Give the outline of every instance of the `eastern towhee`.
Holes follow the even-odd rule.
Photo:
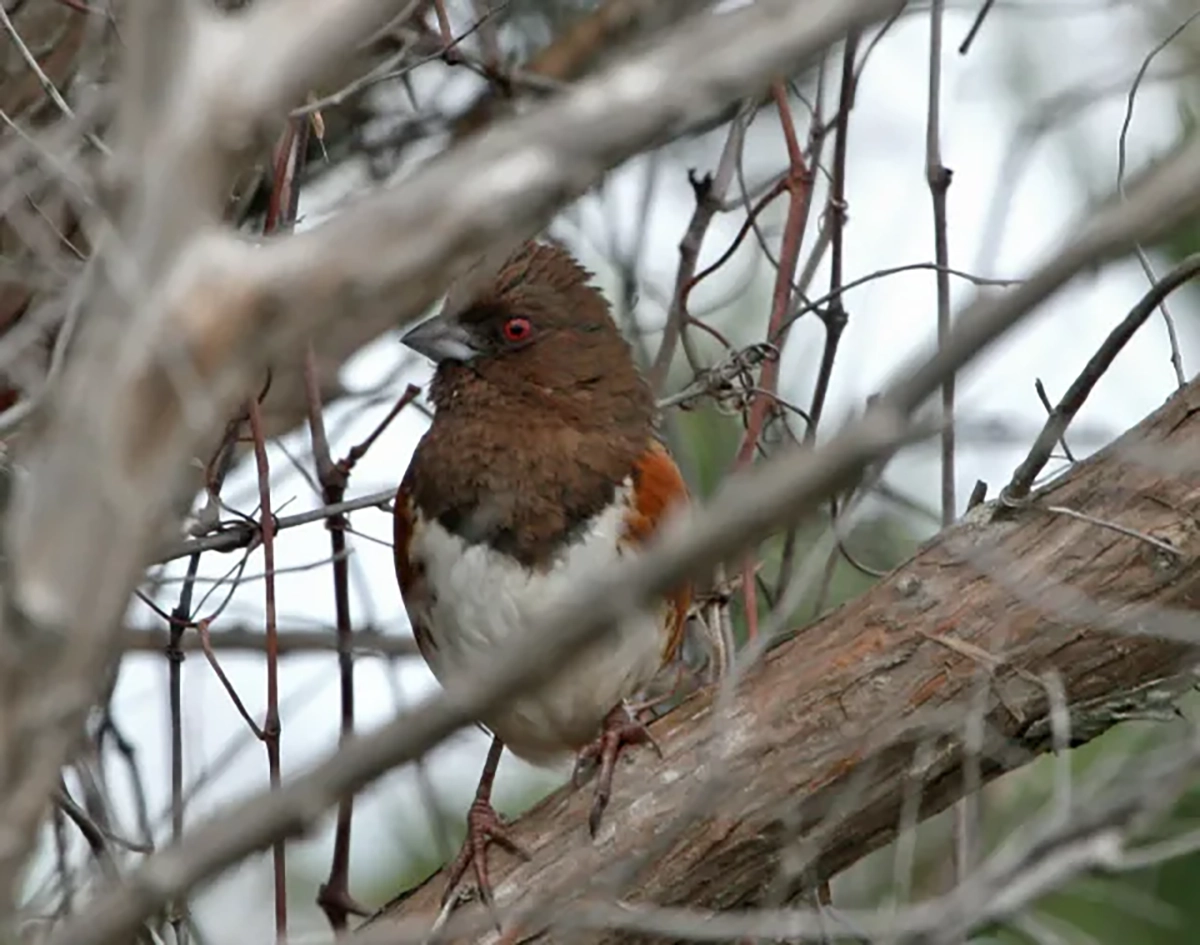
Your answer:
[[[418,647],[438,681],[446,683],[523,632],[533,610],[616,559],[635,552],[688,496],[683,477],[653,429],[655,401],[591,276],[565,250],[531,241],[515,251],[486,288],[455,311],[445,311],[408,332],[402,341],[437,364],[429,393],[436,412],[412,459],[396,496],[394,548],[399,587]],[[472,863],[482,898],[490,902],[485,849],[492,841],[524,857],[490,803],[491,785],[503,747],[536,764],[575,754],[578,763],[594,759],[599,768],[589,825],[594,835],[609,796],[615,762],[624,745],[654,742],[625,706],[678,654],[692,592],[686,585],[619,626],[586,660],[481,721],[495,737],[468,818],[468,835],[450,873],[447,896]]]

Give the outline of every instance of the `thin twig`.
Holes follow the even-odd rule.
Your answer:
[[[155,563],[163,563],[188,556],[197,551],[214,551],[227,552],[254,547],[261,538],[261,526],[258,521],[221,522],[215,528],[215,533],[179,542],[162,553]],[[352,511],[370,508],[387,508],[394,499],[395,489],[390,488],[306,512],[274,518],[274,530],[276,534],[285,530],[322,521]]]
[[[182,664],[185,658],[180,643],[186,624],[191,619],[192,599],[202,552],[196,552],[190,558],[177,604],[168,623],[169,637],[165,652],[168,663],[169,719],[171,738],[171,817],[172,837],[177,840],[183,835],[184,823],[183,777],[182,688]],[[182,898],[172,902],[168,908],[168,917],[178,945],[187,945],[188,937],[186,920],[188,911],[187,900]]]
[[[944,346],[950,330],[950,299],[948,247],[947,194],[953,174],[942,162],[940,136],[942,34],[944,14],[944,0],[932,0],[930,11],[930,39],[926,141],[926,178],[932,200],[935,251],[937,306],[937,337],[939,346]],[[956,519],[954,413],[955,378],[951,373],[942,384],[941,485],[942,523],[945,528]]]
[[[1050,401],[1044,384],[1040,378],[1035,378],[1035,391],[1041,403],[1046,411],[1047,415],[1053,413],[1053,407]],[[1074,463],[1076,460],[1064,436],[1059,441],[1065,455],[1070,463]]]
[[[1068,427],[1095,385],[1106,372],[1122,349],[1168,295],[1200,273],[1200,252],[1187,257],[1153,286],[1110,333],[1051,412],[1025,460],[1016,469],[1011,480],[1001,492],[1001,499],[1008,504],[1019,504],[1028,496],[1033,483],[1048,461],[1057,442],[1062,439]]]
[[[20,35],[3,4],[0,4],[0,21],[25,63],[33,73],[46,94],[67,119],[75,121],[75,114],[52,81],[43,70],[37,60]],[[84,138],[105,157],[111,157],[111,152],[101,139],[87,131]]]
[[[211,645],[209,637],[209,624],[207,619],[200,619],[194,626],[200,646],[215,675],[230,699],[239,715],[258,741],[266,743],[268,739],[265,729],[258,725],[226,673]]]
[[[924,270],[938,271],[940,267],[935,262],[919,262],[883,268],[845,282],[836,293],[832,292],[816,298],[803,301],[784,323],[786,325],[812,311],[818,311],[832,303],[834,299],[851,289],[856,288],[876,280],[886,278],[900,273]],[[1006,288],[1018,284],[1020,280],[982,277],[963,270],[948,267],[943,270],[951,276],[963,279],[976,286]]]
[[[385,416],[365,439],[352,447],[344,458],[338,462],[337,466],[344,475],[348,476],[358,461],[363,458],[379,437],[402,411],[415,401],[421,392],[420,386],[410,383]],[[327,503],[333,505],[338,503]]]
[[[1184,555],[1181,550],[1170,544],[1145,533],[1119,524],[1092,516],[1067,507],[1055,505],[1038,506],[1051,513],[1063,515],[1140,540],[1165,553],[1173,560],[1183,559]]]
[[[185,656],[182,640],[186,629],[193,624],[193,598],[202,551],[197,549],[191,554],[176,606],[170,614],[161,614],[167,621],[167,641],[163,651],[168,662],[169,718],[171,737],[171,817],[172,837],[177,840],[182,836],[184,827],[184,810],[182,706],[182,666]],[[238,416],[227,423],[221,442],[205,469],[205,487],[211,508],[220,503],[220,492],[232,463],[233,449],[245,418]],[[187,945],[190,925],[188,903],[182,897],[169,905],[167,918],[173,929],[176,945]]]
[[[772,337],[778,333],[791,303],[793,279],[797,265],[812,196],[812,176],[801,150],[792,118],[784,84],[778,81],[773,84],[772,89],[789,157],[789,173],[783,184],[789,195],[788,210],[780,250],[780,258],[773,292],[772,307],[767,330]],[[735,459],[734,468],[744,467],[753,460],[769,413],[776,409],[774,395],[777,389],[779,376],[779,358],[772,358],[763,364],[758,390],[752,397],[745,433]],[[742,567],[742,587],[749,639],[757,637],[757,602],[754,579],[757,568],[753,558],[749,556],[744,559]],[[781,335],[778,348],[787,340]]]
[[[967,55],[976,37],[994,4],[995,0],[984,0],[968,31],[958,49],[959,55]]]
[[[396,635],[368,627],[356,630],[351,641],[354,654],[373,655],[388,659],[404,658],[419,655],[412,637]],[[336,652],[338,643],[330,629],[295,630],[277,630],[276,639],[278,656]],[[209,633],[209,645],[216,651],[241,651],[254,654],[264,654],[266,647],[266,636],[260,629],[233,626]],[[129,653],[162,653],[169,640],[170,632],[155,628],[129,628],[124,633],[123,649]],[[184,633],[179,647],[185,652],[201,650],[201,644],[196,636]]]
[[[1126,200],[1125,183],[1127,156],[1127,143],[1136,97],[1146,73],[1154,59],[1189,26],[1200,17],[1200,10],[1196,10],[1150,50],[1142,62],[1128,91],[1126,107],[1118,140],[1117,190],[1121,199]],[[1167,331],[1170,348],[1170,360],[1176,375],[1177,386],[1181,388],[1187,384],[1174,320],[1163,296],[1158,306],[1162,314]],[[1139,241],[1134,246],[1135,254],[1144,273],[1152,286],[1158,281],[1157,276],[1148,256]]]
[[[810,302],[804,303],[804,309],[817,311],[825,330],[825,340],[810,407],[810,420],[804,441],[810,446],[815,443],[818,427],[822,418],[842,335],[849,320],[842,299],[844,288],[844,233],[847,216],[846,184],[849,120],[856,94],[855,62],[860,33],[854,32],[848,36],[843,49],[837,113],[834,122],[834,155],[823,232],[827,237],[830,254],[830,279],[827,306],[822,310]],[[814,617],[824,609],[836,569],[837,549],[833,547],[826,562],[813,604]],[[794,528],[786,537],[779,581],[781,597],[791,579],[795,540]],[[830,498],[830,519],[837,524],[837,498]],[[809,271],[815,271],[818,254],[815,248]],[[787,317],[783,323],[785,329],[795,319]]]
[[[261,734],[267,750],[270,786],[273,791],[281,788],[281,761],[280,757],[281,723],[279,712],[278,651],[275,584],[274,523],[271,513],[270,475],[260,408],[255,399],[248,401],[249,422],[254,442],[254,453],[260,488],[261,528],[265,570],[266,702],[266,713]],[[286,873],[286,841],[282,837],[272,844],[274,906],[276,942],[286,942],[288,919]]]
[[[662,339],[649,372],[650,380],[656,391],[661,390],[673,359],[677,342],[682,342],[691,364],[696,356],[688,350],[686,298],[693,284],[700,251],[707,231],[715,214],[724,200],[732,179],[735,163],[745,132],[748,108],[744,106],[732,122],[715,173],[699,176],[689,171],[688,178],[693,190],[695,203],[692,217],[679,244],[679,263],[676,274],[675,286]]]
[[[939,347],[944,346],[951,327],[948,243],[947,194],[953,174],[942,161],[940,127],[943,42],[944,0],[931,0],[926,139],[926,178],[932,203],[936,273],[937,337]],[[957,517],[955,446],[955,375],[949,373],[941,389],[942,424],[940,441],[941,523],[944,528],[953,524]],[[971,872],[975,861],[979,821],[978,799],[968,792],[954,807],[954,834],[955,844],[954,875],[960,885]]]
[[[827,137],[824,119],[824,109],[827,63],[824,56],[816,69],[817,80],[814,92],[808,144],[808,165],[812,168],[820,168]],[[794,523],[784,535],[773,596],[774,601],[786,600],[790,583],[796,571],[795,562],[799,525]],[[829,235],[826,216],[819,224],[816,238],[795,287],[795,297],[802,303],[807,300],[807,292],[828,243]],[[812,414],[811,408],[805,416],[804,442],[815,442],[817,427]],[[785,332],[795,317],[787,316],[780,328],[779,335]],[[776,337],[768,337],[772,346],[780,340]],[[787,179],[785,170],[782,179]]]
[[[346,558],[345,519],[341,515],[327,519],[332,552],[336,559],[333,570],[340,697],[339,745],[353,735],[355,713],[353,659],[351,648],[352,626],[349,599],[349,575]],[[348,795],[339,802],[330,872],[327,880],[319,887],[316,900],[334,932],[340,934],[346,930],[348,913],[360,911],[351,900],[348,889],[349,858],[353,810],[353,795]],[[315,467],[324,502],[328,505],[338,504],[344,497],[349,474],[336,466],[332,460],[324,423],[322,403],[317,378],[315,356],[311,340],[306,351],[304,371],[310,433]]]
[[[805,439],[810,444],[815,441],[816,432],[822,418],[841,337],[849,319],[842,303],[844,271],[844,229],[847,216],[846,187],[846,172],[848,148],[849,116],[854,104],[856,90],[854,68],[860,33],[852,32],[847,37],[843,51],[838,110],[834,125],[834,155],[826,217],[830,243],[830,288],[827,296],[828,304],[821,316],[825,331],[825,342],[809,411],[812,421]],[[781,344],[772,333],[772,343]],[[792,322],[787,318],[783,323],[784,328]]]

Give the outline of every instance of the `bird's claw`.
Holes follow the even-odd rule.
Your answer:
[[[443,907],[449,900],[469,867],[473,867],[474,875],[480,898],[489,908],[495,907],[488,874],[487,847],[494,843],[524,861],[530,860],[530,855],[514,840],[508,827],[487,800],[477,798],[472,804],[467,815],[467,833],[459,852],[450,868],[448,882],[442,898]]]
[[[663,756],[660,747],[644,724],[632,718],[624,706],[619,706],[606,717],[599,736],[578,752],[572,776],[572,784],[577,787],[582,783],[580,774],[590,761],[598,763],[597,782],[588,821],[590,834],[594,838],[598,831],[599,825],[610,798],[616,763],[622,749],[628,745],[649,745],[661,760]]]

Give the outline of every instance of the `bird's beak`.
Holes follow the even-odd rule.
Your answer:
[[[436,363],[448,360],[467,362],[479,354],[478,350],[474,347],[470,333],[457,321],[444,315],[437,315],[414,327],[402,336],[401,342]]]

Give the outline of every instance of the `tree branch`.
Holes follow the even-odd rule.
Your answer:
[[[585,835],[587,792],[563,788],[526,814],[514,827],[516,840],[534,856],[528,864],[494,854],[491,879],[506,930],[532,936],[563,904],[620,899],[634,904],[685,903],[693,909],[735,909],[762,903],[778,876],[783,850],[805,851],[808,884],[826,879],[892,838],[915,777],[922,818],[948,806],[962,795],[964,712],[983,675],[988,681],[983,748],[976,762],[986,782],[1051,747],[1050,701],[1041,674],[1058,673],[1071,711],[1072,744],[1086,742],[1137,711],[1160,711],[1192,683],[1186,672],[1200,655],[1195,647],[1151,636],[1137,627],[1154,610],[1187,605],[1200,590],[1200,537],[1179,510],[1194,504],[1194,483],[1127,460],[1126,448],[1187,444],[1200,434],[1200,382],[1195,382],[1110,447],[1081,463],[1013,521],[991,520],[992,504],[945,532],[875,588],[773,649],[724,711],[710,693],[694,697],[654,726],[665,760],[644,753],[622,774],[612,800],[612,818],[594,843]],[[1012,591],[1027,575],[1065,586],[1099,606],[1129,634],[1097,629],[1086,608],[1071,614]],[[440,872],[380,910],[371,925],[437,917],[445,876]],[[1180,553],[1169,566],[1151,545],[1074,519],[1045,514],[1042,503],[1080,508],[1096,519],[1119,519],[1142,532],[1168,539]],[[602,942],[629,941],[616,931],[583,933],[576,924],[539,941]],[[996,557],[1019,564],[1001,580],[987,573]],[[721,927],[751,929],[755,921],[732,919]],[[620,925],[637,928],[636,907]],[[664,931],[667,914],[645,927]],[[463,922],[481,920],[464,909]]]

